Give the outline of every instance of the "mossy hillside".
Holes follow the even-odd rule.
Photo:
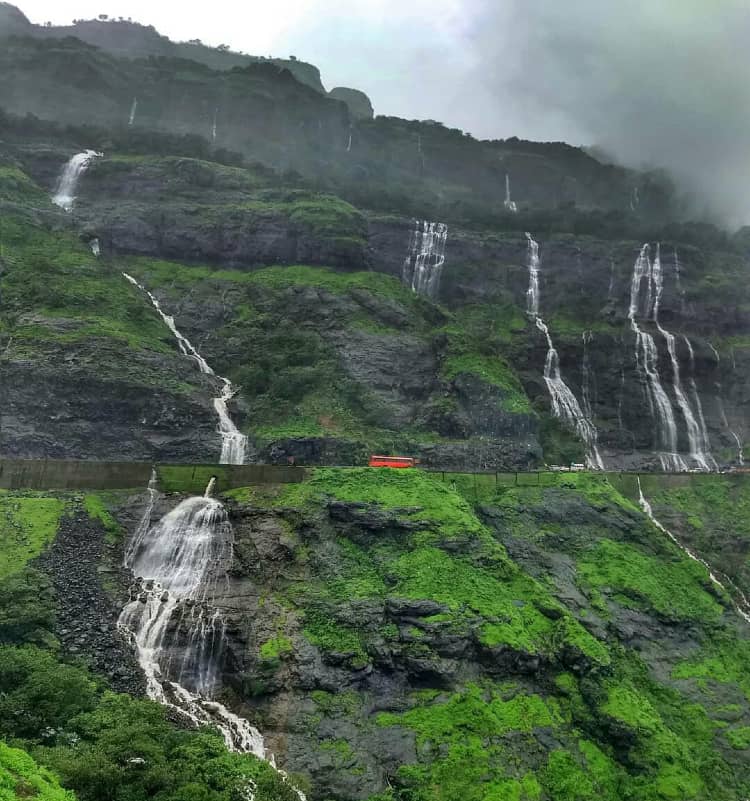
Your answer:
[[[373,510],[405,528],[382,540],[349,539],[343,532],[317,555],[312,543],[306,551],[319,573],[304,585],[293,586],[292,601],[304,610],[305,631],[311,641],[326,651],[347,654],[359,662],[370,660],[366,653],[381,639],[398,639],[398,633],[386,627],[375,631],[357,631],[346,617],[338,618],[338,606],[351,600],[382,603],[389,597],[432,601],[447,611],[434,622],[466,633],[473,631],[479,647],[509,649],[554,660],[567,648],[595,666],[607,666],[608,652],[531,578],[518,569],[473,513],[469,504],[446,484],[418,470],[316,468],[305,483],[246,494],[238,490],[227,494],[240,501],[250,496],[253,503],[280,510],[297,509],[317,517],[331,503],[342,503]],[[422,644],[429,654],[429,643]]]
[[[491,387],[500,387],[498,413],[524,411],[523,399],[502,357],[472,354],[470,344],[463,344],[459,362],[443,356],[440,343],[444,338],[440,326],[450,314],[408,291],[397,279],[378,273],[346,273],[306,266],[273,267],[250,271],[215,270],[145,259],[129,259],[124,266],[154,292],[168,295],[165,308],[184,307],[185,299],[199,293],[204,298],[221,298],[223,317],[209,330],[190,330],[192,312],[186,309],[178,323],[192,339],[203,338],[202,351],[214,367],[241,388],[241,399],[247,402],[247,418],[253,422],[250,432],[262,445],[292,437],[332,437],[345,442],[364,459],[369,451],[410,449],[420,442],[435,442],[445,438],[432,429],[438,425],[433,416],[394,428],[392,407],[364,380],[354,380],[344,368],[341,351],[348,336],[361,349],[420,347],[434,339],[439,360],[448,359],[448,374],[437,373],[436,379],[449,383],[459,371],[471,373]],[[444,399],[443,394],[425,397],[425,410],[436,398]]]
[[[49,198],[43,190],[37,185],[18,167],[8,163],[0,163],[0,208],[5,204],[11,204],[23,207],[52,207]]]
[[[516,346],[527,326],[520,310],[507,299],[480,306],[465,306],[456,311],[453,320],[442,329],[447,339],[446,356],[442,366],[442,375],[449,380],[462,373],[466,373],[477,376],[487,383],[500,389],[503,393],[503,408],[516,413],[531,414],[531,406],[517,373],[511,365]]]
[[[0,579],[4,579],[23,569],[26,564],[40,554],[49,543],[54,539],[60,518],[64,511],[66,504],[64,498],[35,493],[11,492],[1,492],[0,497],[0,551],[3,557],[0,561]]]
[[[694,475],[684,477],[641,477],[641,483],[644,494],[652,505],[656,517],[683,541],[733,580],[747,595],[750,591],[750,477],[744,474]]]
[[[90,345],[98,339],[115,341],[121,347],[169,352],[173,349],[171,336],[156,314],[121,275],[97,261],[88,249],[72,233],[57,231],[6,216],[0,220],[3,257],[8,266],[3,279],[3,322],[13,336],[14,352],[27,355],[44,348],[45,342],[70,344],[83,343]]]
[[[30,755],[20,749],[11,747],[0,741],[0,801],[14,801],[14,799],[33,798],[39,801],[76,801],[73,793],[60,787],[59,780],[51,771],[38,765]]]

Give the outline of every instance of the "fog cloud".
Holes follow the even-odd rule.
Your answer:
[[[216,0],[210,14],[202,5],[185,7],[176,18],[169,4],[150,4],[143,0],[27,0],[35,19],[73,17],[90,8],[133,16],[175,38],[199,36],[210,42],[226,41],[236,49],[284,56],[292,54],[319,65],[325,86],[348,85],[368,92],[378,113],[439,120],[484,138],[518,137],[599,145],[628,166],[666,166],[696,198],[697,213],[709,210],[731,225],[750,222],[750,198],[746,189],[750,162],[750,4],[745,0],[391,0],[277,0],[272,8],[259,0],[245,4]]]

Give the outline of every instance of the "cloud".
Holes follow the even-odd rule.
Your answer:
[[[488,2],[478,9],[472,44],[482,66],[472,77],[482,90],[503,104],[511,103],[522,134],[544,139],[560,138],[601,145],[628,166],[665,166],[695,195],[696,211],[709,211],[731,225],[750,222],[750,193],[746,190],[750,161],[750,36],[750,8],[745,0],[628,0],[577,0],[572,4],[549,0],[512,0],[502,3],[501,11]],[[501,119],[499,105],[487,117]]]

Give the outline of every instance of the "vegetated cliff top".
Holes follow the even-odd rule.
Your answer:
[[[216,70],[228,70],[237,66],[244,66],[261,61],[267,61],[289,69],[299,81],[325,94],[317,66],[296,59],[270,58],[232,51],[224,44],[214,47],[204,44],[198,38],[187,42],[174,42],[160,33],[152,26],[143,25],[129,18],[101,16],[90,20],[81,19],[68,26],[46,25],[36,25],[30,22],[20,9],[8,3],[0,3],[0,37],[8,35],[23,35],[48,38],[60,38],[72,36],[120,57],[139,58],[153,56],[187,58],[204,64]]]

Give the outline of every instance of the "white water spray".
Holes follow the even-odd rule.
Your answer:
[[[671,403],[661,383],[658,371],[658,352],[653,338],[649,333],[642,331],[637,321],[639,313],[641,282],[646,277],[648,289],[644,316],[649,317],[652,312],[652,290],[653,276],[648,244],[644,244],[634,265],[631,283],[630,303],[628,317],[631,324],[631,330],[636,334],[635,353],[636,366],[639,373],[644,376],[650,409],[657,425],[657,435],[660,452],[659,456],[662,468],[666,471],[687,471],[687,465],[677,451],[677,428]]]
[[[137,578],[131,590],[131,599],[120,615],[118,626],[134,644],[139,662],[146,678],[148,696],[180,713],[197,727],[204,725],[217,726],[230,750],[267,757],[262,735],[248,722],[211,698],[218,688],[225,640],[225,625],[220,610],[214,606],[217,586],[231,563],[233,534],[225,508],[220,502],[210,497],[192,497],[183,501],[153,526],[150,522],[156,491],[150,483],[148,505],[126,553],[126,564]]]
[[[672,367],[673,379],[673,387],[677,404],[685,421],[690,456],[700,469],[705,471],[716,470],[718,466],[711,455],[705,423],[694,377],[694,356],[692,347],[688,339],[684,337],[690,353],[692,391],[698,414],[700,425],[683,390],[679,362],[676,351],[676,342],[673,334],[661,326],[659,319],[659,312],[663,289],[663,278],[660,255],[660,245],[657,244],[655,257],[651,266],[651,273],[655,290],[653,309],[653,319],[658,330],[665,339]]]
[[[512,213],[518,213],[517,205],[511,198],[510,181],[509,176],[506,172],[505,177],[505,193],[504,208],[508,211]]]
[[[642,491],[640,476],[637,476],[637,484],[639,492],[639,506],[659,531],[663,533],[692,560],[702,565],[707,571],[712,582],[732,598],[735,609],[746,622],[750,623],[750,602],[746,596],[727,575],[722,575],[723,581],[718,578],[717,571],[691,549],[685,545],[668,529],[656,518],[649,502],[645,497]],[[731,587],[734,596],[729,592],[725,583]]]
[[[412,289],[417,294],[434,299],[438,296],[441,275],[445,261],[445,250],[448,230],[446,224],[440,223],[416,220],[414,229],[411,236],[409,251],[402,267],[402,281]]]
[[[235,390],[229,379],[217,375],[186,337],[182,335],[176,327],[174,318],[163,311],[159,302],[154,295],[129,274],[123,273],[124,277],[146,295],[174,336],[182,353],[195,360],[201,373],[216,377],[221,383],[222,387],[221,394],[213,399],[213,405],[219,419],[218,428],[222,440],[220,459],[221,464],[244,464],[247,443],[247,437],[241,434],[229,416],[227,404],[235,394]]]
[[[559,364],[559,356],[554,346],[547,326],[539,315],[539,298],[540,294],[539,281],[540,262],[538,243],[526,232],[528,245],[527,256],[529,275],[529,286],[527,292],[527,313],[541,332],[545,335],[548,347],[544,370],[544,379],[550,395],[553,414],[574,430],[587,447],[587,463],[590,468],[604,470],[604,464],[597,446],[598,432],[590,417],[581,408],[574,394],[562,379]]]
[[[72,157],[66,164],[61,174],[51,201],[68,212],[72,210],[75,200],[75,194],[80,178],[96,157],[103,157],[102,153],[92,150],[87,150]]]

